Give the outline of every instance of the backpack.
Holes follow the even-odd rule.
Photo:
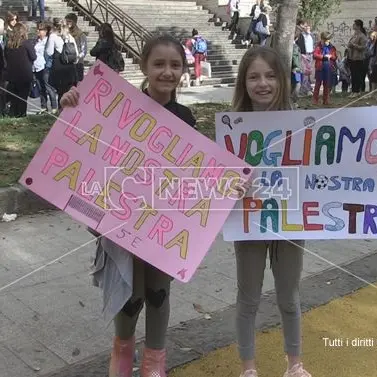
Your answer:
[[[108,57],[107,61],[107,65],[116,72],[120,72],[124,71],[125,65],[123,57],[116,47],[113,47]]]
[[[263,26],[263,24],[262,20],[261,20],[257,22],[255,26],[255,33],[261,35],[268,35],[268,33],[267,28]]]
[[[77,59],[77,54],[76,50],[75,43],[71,42],[68,41],[70,40],[65,40],[64,43],[62,51],[60,57],[61,62],[63,65],[74,64],[76,63]]]
[[[207,47],[207,42],[204,38],[200,37],[199,36],[196,40],[194,45],[195,51],[196,52],[205,54],[206,53],[208,48]]]

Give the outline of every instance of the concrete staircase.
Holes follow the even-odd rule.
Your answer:
[[[208,40],[208,61],[211,62],[212,70],[212,79],[208,79],[204,81],[203,85],[230,84],[234,83],[238,70],[238,64],[246,49],[238,40],[234,42],[229,39],[229,32],[221,29],[221,22],[217,27],[214,21],[214,16],[194,1],[154,0],[144,0],[140,3],[133,0],[112,0],[116,5],[122,9],[130,16],[152,33],[168,33],[172,34],[183,41],[191,36],[192,29],[196,28],[200,34]]]
[[[213,20],[213,15],[193,1],[145,0],[138,2],[131,0],[113,0],[113,3],[122,9],[132,18],[152,33],[170,33],[182,40],[190,37],[192,29],[196,28],[209,42],[208,60],[212,66],[212,78],[204,80],[203,85],[233,84],[237,75],[238,65],[245,51],[245,47],[238,42],[229,40],[229,31],[223,31],[220,25],[216,26]],[[144,77],[138,65],[134,63],[133,59],[124,54],[125,64],[125,71],[121,74],[133,85],[139,87]],[[46,8],[46,17],[51,19],[55,17],[64,18],[66,14],[74,11],[62,0],[45,0]],[[98,34],[94,27],[89,22],[79,15],[78,25],[87,34],[88,42],[88,50],[92,49],[98,38]],[[18,11],[22,20],[28,23],[31,35],[35,35],[35,22],[26,21],[28,15],[24,7],[25,0],[8,0],[13,10]],[[88,55],[85,62],[87,70],[93,64],[94,59]]]

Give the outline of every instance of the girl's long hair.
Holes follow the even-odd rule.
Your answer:
[[[361,32],[365,35],[367,35],[366,30],[365,30],[363,21],[359,19],[357,19],[353,22],[357,25],[355,26],[358,26]]]
[[[251,64],[258,58],[260,58],[266,62],[274,72],[278,81],[278,89],[276,95],[268,109],[269,110],[290,110],[292,107],[290,101],[290,91],[289,76],[282,63],[282,59],[276,51],[269,47],[256,47],[248,50],[244,55],[240,63],[238,76],[236,82],[232,105],[233,111],[253,111],[253,104],[247,92],[246,84],[247,76],[247,72]]]
[[[145,73],[146,66],[149,58],[153,49],[159,45],[163,45],[168,46],[170,45],[174,47],[180,55],[182,59],[183,67],[182,74],[187,65],[186,55],[184,49],[179,40],[175,39],[172,35],[160,35],[152,38],[148,40],[144,46],[141,56],[140,65],[141,70]],[[146,77],[141,85],[141,90],[143,91],[147,89],[148,85],[148,78]],[[176,101],[177,97],[176,89],[172,91],[171,100]]]
[[[108,42],[112,44],[115,44],[115,39],[114,32],[112,28],[111,24],[107,23],[102,23],[99,29],[99,37],[106,40]]]
[[[6,23],[7,27],[10,26],[10,22],[12,22],[15,18],[18,23],[18,15],[19,14],[8,11],[6,17]]]
[[[27,29],[25,25],[21,23],[17,23],[10,34],[9,39],[7,45],[7,47],[12,48],[19,48],[28,37],[27,33]]]

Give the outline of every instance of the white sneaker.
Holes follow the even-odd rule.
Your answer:
[[[286,371],[283,377],[312,377],[310,373],[309,373],[303,368],[303,364],[301,363],[299,363],[295,365],[290,369]]]
[[[256,370],[252,369],[250,370],[248,370],[244,372],[239,376],[241,377],[258,377],[257,372]]]

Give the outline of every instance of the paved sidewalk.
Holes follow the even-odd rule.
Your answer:
[[[185,105],[189,105],[195,103],[216,102],[231,102],[233,94],[234,88],[226,86],[220,87],[206,86],[200,87],[182,88],[178,90],[178,102]],[[34,99],[28,98],[28,114],[36,114],[40,109],[40,99]]]
[[[11,223],[0,223],[0,377],[34,377],[50,373],[87,358],[109,350],[113,333],[112,326],[106,328],[101,316],[101,290],[91,286],[89,274],[89,266],[94,247],[93,243],[78,248],[92,239],[84,227],[60,212],[52,212],[33,216],[22,217]],[[235,259],[232,245],[223,241],[220,234],[194,278],[189,284],[173,283],[172,290],[170,327],[187,321],[204,317],[205,313],[219,312],[228,308],[234,304],[236,295],[235,266]],[[303,278],[317,274],[333,266],[331,263],[344,264],[377,251],[377,241],[320,241],[308,242],[307,246],[311,253],[305,253]],[[74,249],[74,253],[30,276],[4,290],[2,287]],[[267,270],[263,292],[270,291],[273,287],[271,271]],[[142,337],[144,332],[143,314],[137,328],[137,338]],[[318,293],[313,290],[313,296]]]

